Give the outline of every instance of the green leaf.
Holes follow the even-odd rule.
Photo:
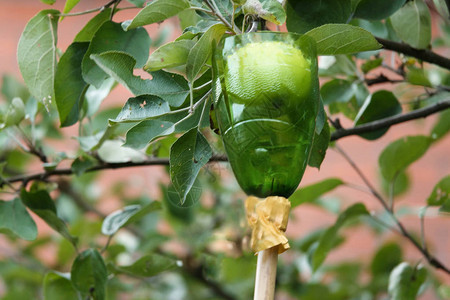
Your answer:
[[[324,108],[323,101],[322,97],[320,97],[319,102],[320,102],[318,114],[317,113],[316,120],[315,133],[320,134],[325,125],[325,124],[327,121],[327,113],[326,113]]]
[[[187,27],[194,26],[196,25],[200,18],[198,14],[192,9],[186,9],[178,13],[178,18],[180,22],[180,26],[182,31],[184,32],[184,31]],[[179,40],[180,36],[176,39]]]
[[[0,129],[5,128],[11,126],[18,125],[25,117],[25,106],[21,98],[13,98],[4,117],[3,123],[0,123]]]
[[[391,24],[395,32],[400,39],[411,46],[421,49],[425,49],[429,46],[431,39],[431,16],[427,6],[423,0],[414,0],[412,1],[408,1],[403,7],[390,17]]]
[[[446,199],[448,200],[439,208],[439,213],[443,213],[450,214],[450,200]]]
[[[117,210],[109,214],[104,220],[102,224],[102,233],[105,235],[112,235],[116,233],[127,221],[141,209],[141,205],[130,205],[123,208],[124,209]]]
[[[111,51],[121,51],[127,53],[136,60],[136,67],[140,68],[143,67],[148,58],[148,54],[150,45],[150,39],[146,30],[142,28],[134,29],[126,32],[121,28],[120,24],[108,21],[102,24],[102,25],[95,34],[83,59],[82,65],[83,77],[85,81],[96,86],[98,88],[102,84],[103,80],[107,78],[107,74],[92,60],[91,55],[102,54],[100,53]]]
[[[328,122],[325,122],[323,128],[319,134],[315,131],[311,153],[308,161],[308,165],[319,169],[325,157],[330,141],[330,128]]]
[[[352,95],[350,99],[346,102],[334,102],[329,105],[329,110],[330,114],[334,114],[341,113],[345,115],[348,119],[354,120],[369,95],[369,92],[366,87],[363,83],[354,82],[350,86],[351,91],[343,91],[345,97],[337,100],[342,100],[346,98],[351,95]],[[333,92],[333,89],[329,90]]]
[[[45,276],[44,281],[43,288],[44,300],[58,300],[63,299],[67,300],[78,299],[78,295],[76,291],[73,287],[71,282],[69,278],[64,277],[56,273],[50,272]]]
[[[126,0],[137,7],[143,7],[146,1],[147,0]]]
[[[28,192],[24,189],[22,189],[20,195],[23,202],[26,206],[42,219],[52,228],[59,233],[65,238],[76,248],[77,243],[78,239],[70,234],[68,229],[64,221],[57,216],[56,206],[50,196],[46,190],[40,190],[36,192]]]
[[[390,274],[393,269],[401,262],[403,256],[402,249],[397,243],[391,242],[383,245],[378,249],[375,255],[372,260],[370,269],[373,277],[383,276],[387,274]]]
[[[156,96],[148,95],[143,95],[133,98],[129,98],[124,106],[120,112],[114,120],[110,120],[110,123],[117,123],[132,122],[141,121],[145,119],[151,118],[165,114],[169,112],[170,108],[167,102]]]
[[[55,0],[40,0],[41,2],[45,4],[52,5],[57,1]]]
[[[12,99],[17,97],[23,99],[21,100],[27,101],[30,96],[30,94],[27,88],[13,76],[6,74],[4,74],[2,78],[2,83],[1,92],[3,95],[5,100],[10,101],[12,101]]]
[[[442,112],[441,112],[437,121],[433,127],[431,131],[431,136],[434,140],[435,142],[439,140],[445,136],[450,132],[450,110],[448,109]]]
[[[311,203],[324,194],[331,191],[345,182],[337,178],[329,178],[319,182],[299,189],[292,194],[289,198],[292,208],[304,203]]]
[[[197,128],[193,128],[178,139],[172,146],[170,152],[170,174],[173,185],[180,195],[182,205],[186,199],[186,197],[192,187],[197,176],[201,168],[208,162],[212,155],[212,151],[205,137],[199,132]]]
[[[361,125],[396,115],[401,113],[402,109],[401,105],[393,93],[385,90],[381,90],[374,93],[367,98],[357,115],[355,119],[355,126]],[[383,135],[388,131],[389,127],[381,129],[367,133],[358,135],[369,140],[373,140],[377,139]]]
[[[107,281],[107,270],[102,257],[96,249],[87,249],[77,256],[72,266],[71,273],[71,278],[73,286],[79,291],[85,295],[89,295],[93,297],[94,300],[101,300],[105,299],[105,288]]]
[[[111,9],[107,8],[98,14],[90,20],[76,36],[74,40],[74,42],[89,42],[91,41],[98,30],[104,23],[110,20],[111,13]]]
[[[107,78],[98,89],[94,86],[90,85],[85,93],[85,100],[83,108],[85,112],[86,116],[93,116],[99,109],[102,102],[109,94],[112,90],[118,83],[112,78]]]
[[[196,78],[202,68],[212,54],[212,45],[218,43],[225,32],[226,32],[227,28],[224,24],[218,23],[219,24],[212,25],[202,36],[192,48],[189,53],[187,60],[186,67],[186,73],[188,81],[193,82]]]
[[[26,84],[32,95],[37,99],[46,103],[51,101],[54,97],[54,80],[56,69],[56,53],[57,31],[58,17],[59,11],[55,10],[43,10],[33,17],[27,24],[20,38],[17,53],[17,57],[20,70]]]
[[[392,300],[405,300],[416,299],[418,294],[419,290],[424,283],[427,277],[427,270],[422,266],[418,266],[414,268],[407,263],[403,262],[398,265],[390,274],[388,290]]]
[[[83,103],[84,94],[88,86],[88,85],[83,79],[81,65],[84,56],[89,46],[89,43],[84,42],[82,43],[74,43],[70,45],[59,61],[56,73],[55,84],[55,99],[59,114],[60,121],[62,127],[73,125],[79,120],[80,109]]]
[[[433,0],[433,1],[438,13],[445,19],[449,19],[450,17],[450,3],[446,2],[446,0]],[[450,292],[449,293],[450,295]],[[449,297],[450,299],[450,296]]]
[[[283,24],[286,20],[286,13],[283,8],[280,2],[276,0],[247,0],[242,7],[244,14],[248,14],[255,15],[263,19],[273,23],[279,25]]]
[[[376,59],[368,60],[361,66],[361,70],[366,74],[372,70],[382,65],[383,59],[381,58],[374,58]]]
[[[368,31],[375,36],[388,39],[389,38],[388,25],[385,23],[381,21],[370,21],[362,19],[354,19],[349,23],[352,25],[358,26]]]
[[[105,140],[98,149],[98,154],[101,159],[102,160],[109,163],[115,163],[136,162],[143,162],[146,158],[145,154],[134,149],[124,146],[122,140]]]
[[[37,228],[35,223],[18,197],[13,200],[9,201],[4,201],[0,200],[0,232],[6,233],[10,234],[11,233],[17,236],[22,239],[30,241],[36,239],[37,235]]]
[[[83,174],[89,169],[95,166],[97,162],[95,159],[87,155],[76,158],[71,165],[71,170],[77,175],[75,176],[80,176]]]
[[[200,125],[204,124],[207,119],[207,114],[204,114],[203,118],[200,122],[201,109],[196,109],[192,115],[191,115],[186,111],[174,113],[170,113],[141,122],[132,128],[127,132],[125,145],[137,149],[141,149],[158,137],[165,136],[175,133],[185,132],[195,127],[200,123]]]
[[[128,266],[115,266],[113,270],[117,273],[123,273],[141,277],[151,277],[159,274],[165,271],[174,269],[177,265],[175,260],[171,258],[157,254],[150,254],[142,257],[132,264]]]
[[[425,73],[425,71],[423,68],[409,67],[407,70],[406,76],[406,80],[410,83],[414,85],[416,85],[428,87],[433,87],[430,81]]]
[[[323,262],[335,243],[336,238],[340,229],[347,221],[356,217],[369,214],[365,206],[360,203],[358,203],[351,206],[341,213],[338,218],[335,224],[326,230],[319,240],[309,258],[311,266],[314,271],[318,269]]]
[[[63,13],[66,14],[70,12],[80,1],[81,0],[66,0],[65,7],[64,5]]]
[[[138,211],[132,215],[128,219],[124,224],[123,226],[127,226],[129,224],[134,223],[151,213],[158,210],[161,210],[162,208],[161,202],[157,201],[152,201],[152,202],[148,204],[143,207]]]
[[[174,16],[190,6],[189,2],[186,0],[157,0],[152,2],[144,8],[135,16],[133,20],[125,21],[122,25],[125,30],[128,30],[142,26],[161,22],[168,18]]]
[[[376,50],[381,48],[381,46],[371,33],[359,27],[346,24],[326,24],[308,31],[306,34],[314,39],[317,45],[317,55],[326,55],[349,54],[366,51]]]
[[[287,20],[287,28],[289,32],[304,33],[312,29],[328,23],[347,23],[350,18],[352,12],[351,9],[351,0],[342,0],[338,1],[332,0],[312,1],[308,0],[288,0],[286,4]]]
[[[135,95],[154,95],[159,97],[168,102],[170,106],[178,107],[184,102],[189,93],[189,88],[187,83],[182,76],[176,74],[172,74],[162,71],[157,71],[150,74],[154,77],[150,80],[145,80],[137,76],[133,76],[133,69],[135,65],[135,59],[126,53],[111,51],[113,52],[106,52],[99,55],[93,55],[92,58],[103,70],[123,85]]]
[[[379,158],[379,164],[383,177],[388,181],[392,181],[399,173],[403,171],[411,164],[425,154],[432,141],[431,138],[424,136],[407,136],[409,137],[404,137],[393,142],[384,149]]]
[[[380,20],[384,19],[388,17],[398,10],[398,9],[402,7],[406,0],[361,0],[358,4],[354,13],[354,17],[363,19],[372,20]]]
[[[440,206],[442,205],[450,199],[450,175],[448,175],[440,180],[435,186],[432,192],[428,198],[427,200],[427,204],[431,206]]]
[[[320,92],[324,105],[329,105],[335,102],[348,102],[354,95],[354,91],[352,87],[352,82],[342,79],[333,79],[322,85]]]
[[[439,286],[438,291],[439,296],[443,299],[449,299],[450,297],[450,285],[445,285],[443,284]]]
[[[157,49],[150,55],[148,60],[145,66],[144,65],[144,70],[149,71],[156,71],[165,68],[170,68],[180,66],[186,64],[187,59],[191,48],[195,45],[195,41],[187,39],[176,41],[164,45]]]
[[[410,179],[407,173],[405,172],[400,172],[396,177],[393,192],[393,196],[398,196],[405,193],[409,190],[411,184]],[[386,195],[390,195],[391,191],[390,192],[391,186],[391,182],[386,181],[383,176],[382,178],[381,176],[382,183],[382,187],[383,191]]]

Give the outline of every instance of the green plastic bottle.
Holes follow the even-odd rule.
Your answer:
[[[214,90],[217,119],[224,144],[232,169],[239,184],[247,194],[263,198],[269,196],[282,196],[288,198],[295,190],[300,182],[307,164],[312,144],[319,101],[319,87],[317,69],[317,60],[314,41],[308,37],[290,33],[268,32],[257,32],[228,37],[221,42],[216,50],[213,63],[215,85]]]

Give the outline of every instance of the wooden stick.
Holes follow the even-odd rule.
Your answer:
[[[277,268],[278,250],[278,246],[277,246],[261,251],[258,254],[256,274],[255,285],[254,300],[273,300],[275,291],[275,284]]]

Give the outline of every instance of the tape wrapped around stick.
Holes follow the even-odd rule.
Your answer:
[[[252,196],[246,198],[245,205],[248,223],[252,229],[251,244],[252,250],[256,253],[260,251],[268,249],[278,245],[278,254],[282,253],[290,248],[288,241],[285,235],[291,206],[290,201],[283,197],[273,196],[262,199]]]

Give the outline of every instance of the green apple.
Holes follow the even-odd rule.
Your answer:
[[[277,41],[266,41],[247,44],[239,49],[227,57],[225,76],[225,81],[227,93],[239,99],[239,102],[246,103],[260,99],[260,95],[271,98],[283,95],[288,96],[291,102],[296,99],[300,101],[310,93],[311,83],[311,62],[303,55],[302,51],[289,44]]]

